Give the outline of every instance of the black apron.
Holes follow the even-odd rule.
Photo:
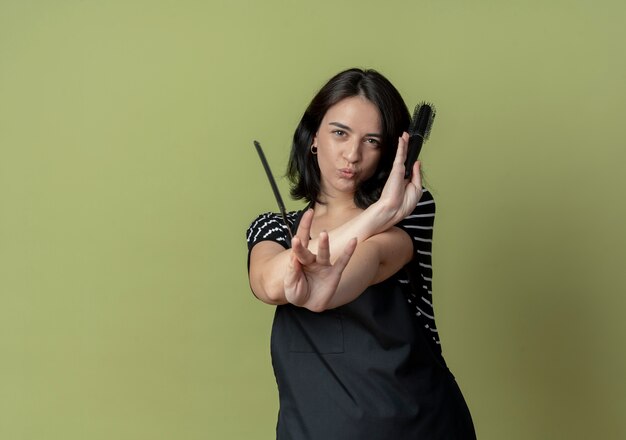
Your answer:
[[[271,344],[272,362],[279,390],[280,407],[277,428],[277,440],[451,439],[475,439],[475,432],[469,411],[457,383],[440,355],[434,353],[416,319],[411,313],[406,298],[408,286],[398,283],[394,276],[384,282],[371,286],[353,302],[318,314],[289,304],[277,306],[272,331]]]

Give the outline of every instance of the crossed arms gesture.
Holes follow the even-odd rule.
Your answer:
[[[395,273],[412,258],[413,249],[410,237],[403,231],[393,226],[414,209],[422,194],[421,179],[418,161],[414,167],[411,180],[404,180],[404,164],[409,136],[405,133],[399,140],[397,152],[391,172],[379,200],[351,220],[328,232],[321,232],[315,240],[309,239],[314,213],[311,209],[303,215],[291,249],[285,250],[278,244],[271,242],[261,242],[252,249],[250,269],[250,285],[256,296],[263,301],[272,304],[291,303],[317,312],[339,306],[354,300],[369,286],[382,281]]]

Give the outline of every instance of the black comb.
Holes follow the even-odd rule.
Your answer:
[[[413,166],[418,157],[422,147],[423,142],[428,139],[435,115],[435,110],[433,104],[423,102],[416,105],[409,129],[409,141],[407,157],[405,163],[405,179],[411,178]]]
[[[268,163],[266,159],[260,144],[258,141],[254,140],[253,142],[261,161],[266,173],[279,208],[283,221],[288,231],[289,236],[286,241],[289,248],[291,247],[291,240],[293,237],[291,229],[287,220],[285,207],[274,178]]]

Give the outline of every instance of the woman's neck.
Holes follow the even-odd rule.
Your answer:
[[[333,197],[322,197],[319,203],[315,203],[313,207],[315,212],[311,230],[312,236],[316,236],[323,230],[329,230],[339,226],[364,211],[355,205],[353,197],[343,197],[339,198]]]
[[[315,203],[314,208],[316,212],[325,215],[342,215],[348,212],[351,212],[358,209],[354,201],[354,194],[346,194],[330,195],[322,193],[319,198],[320,203]]]

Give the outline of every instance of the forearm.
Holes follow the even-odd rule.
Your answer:
[[[352,238],[356,238],[358,243],[361,243],[377,234],[385,231],[395,224],[394,219],[394,213],[387,209],[382,203],[376,202],[360,213],[356,216],[339,226],[328,231],[331,255],[335,256],[343,250]],[[318,248],[319,238],[310,240],[307,247],[312,253],[318,253]]]
[[[330,248],[331,259],[333,263],[347,248],[351,239],[356,238],[358,245],[358,254],[365,256],[357,259],[368,262],[362,266],[350,265],[350,270],[342,279],[337,300],[333,300],[334,307],[339,306],[338,302],[346,303],[355,298],[366,288],[372,275],[377,273],[377,263],[372,263],[363,253],[369,246],[361,246],[369,239],[389,229],[395,221],[393,212],[386,209],[382,203],[375,203],[353,218],[328,232],[327,244]],[[290,259],[293,251],[283,249],[275,243],[261,243],[252,250],[251,259],[250,282],[255,295],[264,302],[271,304],[283,304],[287,302],[284,284],[286,275],[292,270]],[[307,247],[312,253],[318,255],[320,238],[315,239],[308,241]],[[307,237],[310,225],[311,212],[302,217],[301,228],[305,228]],[[344,292],[353,292],[354,296],[344,295]],[[320,303],[326,303],[328,299],[322,299]],[[298,302],[298,306],[305,303]]]

